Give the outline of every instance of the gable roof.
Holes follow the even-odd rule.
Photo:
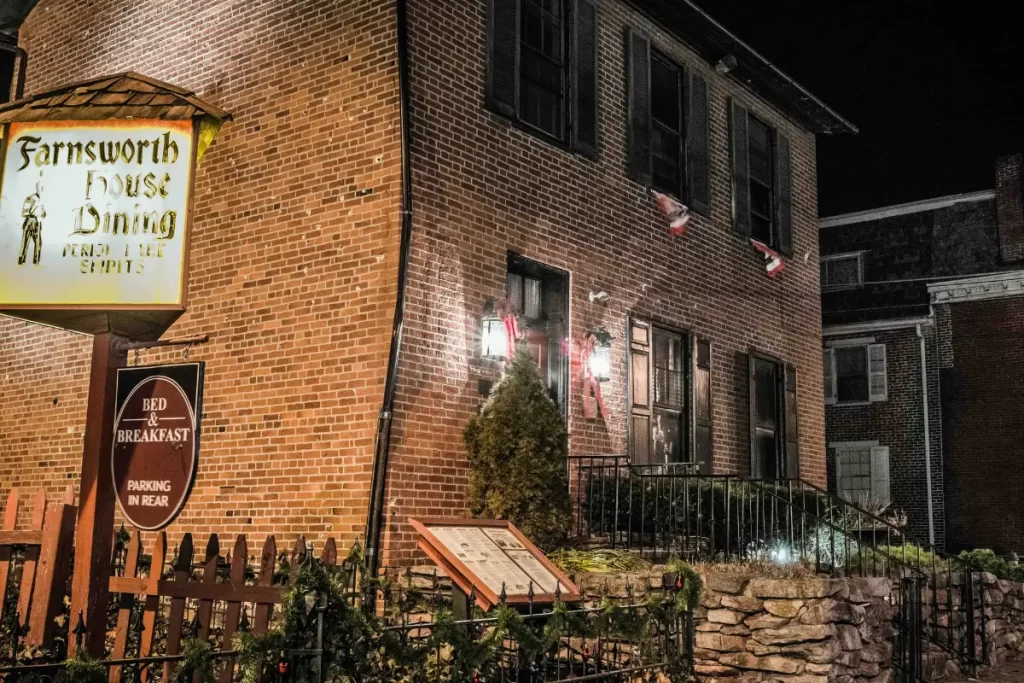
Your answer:
[[[224,121],[231,118],[230,114],[194,96],[194,92],[132,72],[125,72],[64,86],[12,102],[0,105],[0,123],[10,122],[127,119],[187,120],[208,115]]]
[[[728,74],[756,94],[774,105],[812,132],[822,134],[854,134],[859,131],[856,127],[786,74],[774,64],[732,33],[690,0],[627,0],[693,49],[712,65],[727,55],[735,57],[738,63]]]

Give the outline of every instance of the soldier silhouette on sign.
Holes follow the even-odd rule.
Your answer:
[[[46,217],[45,207],[41,204],[41,185],[37,183],[35,192],[27,197],[23,204],[22,214],[24,218],[22,230],[23,231],[18,264],[23,265],[26,261],[30,240],[33,247],[33,264],[38,265],[40,262],[42,242],[41,237],[42,219]]]

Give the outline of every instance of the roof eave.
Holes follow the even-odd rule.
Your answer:
[[[689,0],[627,0],[695,51],[710,64],[715,64],[726,55],[734,55],[738,64],[728,75],[759,96],[773,104],[811,132],[829,135],[858,133],[858,128],[822,101]]]

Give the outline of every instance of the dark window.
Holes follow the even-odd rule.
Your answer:
[[[568,336],[567,313],[568,277],[566,273],[514,254],[510,254],[507,275],[507,296],[518,312],[521,330],[527,349],[536,362],[542,378],[550,396],[563,409],[563,414],[567,414],[568,380],[568,358],[565,352]]]
[[[14,76],[15,54],[0,48],[0,103],[4,103],[10,100],[10,92]],[[0,36],[0,42],[4,38]]]
[[[760,241],[770,245],[775,244],[773,236],[773,187],[772,170],[774,155],[772,149],[772,130],[754,117],[750,117],[748,124],[749,139],[750,193],[750,207],[752,236]]]
[[[820,266],[821,287],[825,290],[855,287],[862,283],[862,259],[861,254],[847,254],[837,256],[821,257]]]
[[[490,20],[488,32],[488,102],[495,110],[554,140],[572,145],[576,149],[593,157],[597,151],[597,12],[593,0],[491,0]]]
[[[791,366],[786,366],[773,359],[752,354],[749,358],[751,453],[751,476],[758,479],[772,480],[798,476],[799,468],[797,444],[798,440],[796,412],[796,370]]]
[[[661,465],[690,462],[696,459],[702,468],[711,469],[710,346],[705,340],[698,340],[699,356],[694,364],[691,354],[690,340],[686,334],[634,319],[630,324],[629,362],[630,440],[630,452],[633,463],[639,465]],[[691,420],[697,420],[697,444],[691,444]],[[698,379],[691,384],[690,377],[694,368]],[[696,413],[690,410],[692,399],[697,407]]]
[[[792,168],[788,138],[747,111],[744,107],[733,101],[730,106],[730,125],[734,231],[757,240],[787,255],[792,254]]]
[[[867,349],[864,345],[854,347],[841,347],[835,349],[837,396],[838,402],[867,402],[869,398],[868,365]]]
[[[656,53],[651,54],[651,112],[652,122],[651,139],[652,161],[652,182],[655,189],[681,198],[685,196],[683,182],[684,157],[683,152],[684,129],[683,112],[683,74],[678,68]]]
[[[520,114],[523,121],[554,137],[562,139],[565,107],[564,94],[565,89],[564,54],[565,31],[563,17],[563,4],[561,0],[522,0]]]
[[[634,180],[676,197],[698,213],[707,214],[710,206],[708,93],[706,82],[702,76],[677,64],[651,48],[650,39],[631,28],[627,35],[629,102],[629,173]]]

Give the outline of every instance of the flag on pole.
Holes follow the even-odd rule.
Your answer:
[[[775,251],[765,244],[755,239],[751,238],[751,243],[754,249],[764,255],[766,271],[769,277],[774,277],[785,269],[785,264],[780,254]]]
[[[689,209],[684,205],[675,199],[669,196],[656,191],[652,191],[658,207],[661,212],[665,215],[669,222],[669,233],[674,237],[680,236],[684,233],[689,220]]]

